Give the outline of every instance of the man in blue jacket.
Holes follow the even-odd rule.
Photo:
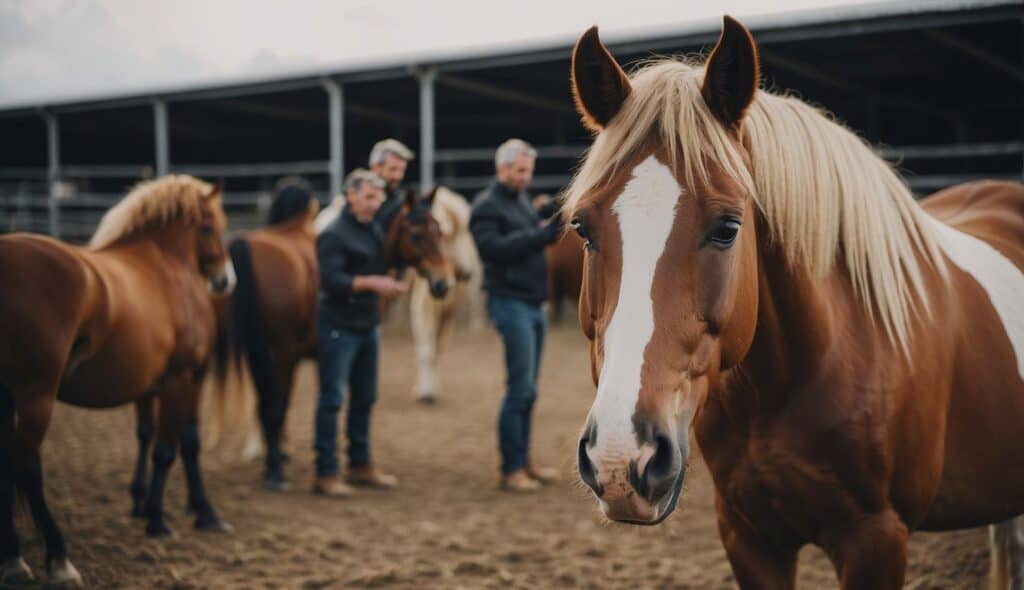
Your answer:
[[[340,479],[337,453],[337,416],[341,407],[346,383],[350,391],[347,425],[349,464],[345,479],[349,484],[391,488],[397,486],[397,479],[377,469],[371,461],[369,446],[370,413],[377,396],[377,384],[379,349],[379,297],[390,298],[405,290],[405,286],[386,275],[387,269],[384,257],[384,232],[374,218],[384,200],[385,182],[369,170],[357,169],[348,175],[345,184],[347,203],[341,214],[320,233],[317,240],[317,254],[320,276],[317,325],[318,333],[320,390],[315,420],[316,477],[313,488],[314,493],[339,497],[352,495],[352,489]]]
[[[510,139],[501,145],[496,152],[496,179],[475,199],[470,227],[484,265],[484,288],[487,292],[488,313],[503,339],[507,372],[507,391],[500,411],[498,424],[502,471],[501,487],[507,490],[524,492],[533,491],[558,477],[553,469],[538,466],[529,459],[530,431],[546,325],[544,303],[548,295],[544,248],[560,237],[561,227],[558,215],[545,222],[533,208],[526,192],[533,175],[536,152],[530,145],[520,139]]]

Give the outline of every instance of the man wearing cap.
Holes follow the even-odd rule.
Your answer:
[[[496,178],[474,201],[470,227],[484,266],[484,288],[487,292],[487,311],[503,340],[507,373],[506,391],[498,422],[502,489],[520,492],[533,491],[558,477],[553,469],[541,467],[530,460],[529,452],[532,411],[537,394],[537,385],[546,324],[544,304],[548,294],[544,248],[558,239],[561,233],[560,218],[556,215],[545,223],[528,199],[526,190],[532,180],[536,151],[523,140],[509,139],[498,148],[495,156]]]
[[[378,298],[392,297],[405,290],[405,286],[386,275],[383,233],[375,218],[384,200],[385,181],[366,169],[356,169],[345,180],[347,206],[318,236],[317,249],[320,277],[317,322],[320,390],[315,420],[316,478],[313,487],[314,493],[338,497],[349,496],[354,492],[339,476],[339,462],[337,456],[337,420],[347,383],[350,397],[346,427],[348,439],[348,468],[344,478],[348,484],[387,488],[395,487],[398,479],[379,470],[371,461],[369,445],[370,412],[377,396],[379,344],[379,317]]]

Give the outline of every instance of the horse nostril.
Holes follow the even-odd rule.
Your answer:
[[[431,290],[432,294],[435,298],[439,298],[443,297],[447,294],[448,290],[447,280],[440,279],[442,280],[436,280],[431,283]]]
[[[637,473],[637,466],[634,461],[631,466],[630,477],[635,488],[641,495],[653,503],[672,491],[682,467],[681,453],[676,444],[666,433],[658,432],[654,437],[655,452],[644,468],[643,473]]]
[[[597,479],[596,469],[589,457],[587,450],[596,443],[596,427],[589,426],[579,440],[577,461],[580,478],[600,498],[603,493],[603,489]]]

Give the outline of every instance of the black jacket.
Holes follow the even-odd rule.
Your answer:
[[[379,325],[378,295],[373,292],[353,292],[353,282],[356,275],[383,275],[386,271],[383,235],[376,221],[365,224],[358,221],[346,207],[339,216],[324,229],[317,239],[317,255],[320,275],[318,313],[323,314],[334,326],[359,331],[367,331]]]
[[[490,295],[510,297],[534,303],[540,303],[547,299],[548,293],[544,248],[559,238],[561,227],[557,221],[543,226],[524,192],[517,193],[495,180],[475,198],[470,227],[484,266],[484,287]]]
[[[375,215],[375,221],[386,234],[391,225],[401,208],[404,201],[404,197],[400,189],[385,193],[386,198]]]

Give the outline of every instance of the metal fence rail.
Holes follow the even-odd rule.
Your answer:
[[[85,243],[91,237],[105,212],[124,197],[123,193],[78,193],[72,197],[52,201],[59,210],[59,238],[74,243]],[[44,191],[0,193],[0,233],[18,231],[50,234],[51,199]],[[249,192],[229,192],[224,195],[223,203],[231,231],[252,229],[263,225],[273,195],[266,191]],[[324,203],[328,197],[324,193],[317,195]]]

